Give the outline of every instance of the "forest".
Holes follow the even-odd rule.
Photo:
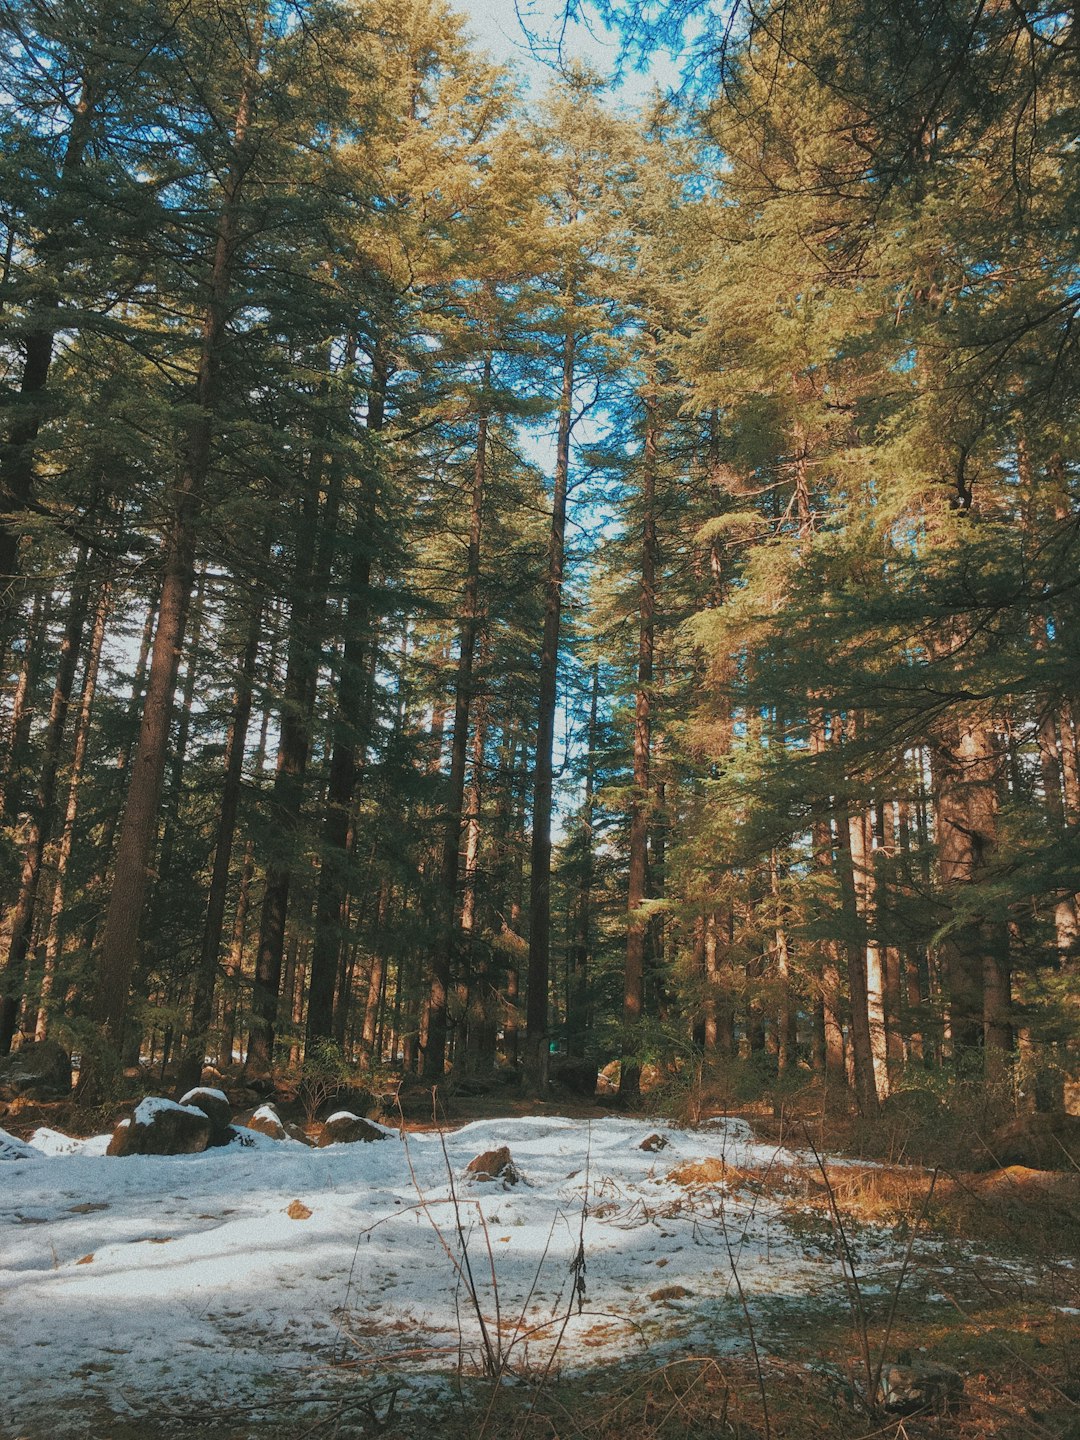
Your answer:
[[[1080,385],[1080,19],[1073,5],[1030,0],[598,0],[589,13],[618,27],[628,70],[662,47],[682,54],[684,83],[631,111],[587,66],[569,61],[532,97],[470,40],[468,24],[440,0],[5,0],[0,11],[0,885],[0,1052],[52,1038],[80,1057],[79,1095],[100,1103],[140,1061],[179,1095],[211,1064],[255,1077],[392,1072],[442,1086],[499,1073],[526,1094],[615,1061],[619,1101],[635,1106],[643,1078],[781,1098],[813,1083],[833,1106],[871,1117],[903,1091],[989,1095],[1001,1116],[1076,1104],[1080,784],[1077,392]]]

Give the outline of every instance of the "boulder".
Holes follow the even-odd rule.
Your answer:
[[[940,1414],[953,1412],[959,1405],[964,1394],[964,1380],[958,1372],[946,1366],[922,1362],[911,1364],[895,1364],[883,1366],[878,1393],[878,1402],[886,1410],[894,1413],[909,1414],[920,1412]]]
[[[184,1107],[199,1109],[206,1115],[211,1125],[211,1146],[225,1145],[233,1138],[231,1129],[232,1113],[232,1106],[224,1092],[220,1089],[200,1086],[189,1091],[181,1097],[179,1104]]]
[[[56,1042],[48,1039],[38,1042],[27,1042],[0,1063],[0,1099],[9,1100],[24,1097],[40,1100],[69,1099],[71,1094],[72,1071],[70,1055]]]
[[[595,1097],[598,1080],[598,1068],[596,1062],[565,1056],[551,1057],[549,1072],[549,1077],[552,1082],[575,1095],[591,1100]]]
[[[320,1148],[334,1144],[363,1142],[367,1143],[387,1139],[387,1132],[380,1126],[347,1111],[339,1111],[327,1118],[318,1137],[317,1144]]]
[[[289,1137],[284,1124],[275,1107],[268,1102],[243,1112],[235,1118],[235,1126],[250,1129],[277,1141],[286,1141]]]
[[[235,1118],[233,1129],[250,1129],[276,1141],[294,1140],[310,1147],[315,1143],[299,1126],[282,1119],[275,1106],[269,1103],[265,1103],[243,1112]]]
[[[41,1158],[42,1152],[0,1128],[0,1161],[14,1161]]]
[[[145,1155],[174,1155],[200,1153],[209,1147],[212,1131],[211,1122],[203,1111],[192,1106],[185,1106],[161,1097],[146,1097],[137,1107],[132,1118],[120,1121],[115,1128],[106,1153],[112,1156]]]
[[[1023,1114],[995,1130],[988,1144],[991,1159],[998,1167],[1019,1166],[1039,1170],[1069,1170],[1080,1167],[1080,1117],[1061,1112]]]
[[[466,1167],[466,1174],[481,1182],[502,1180],[504,1187],[516,1184],[522,1178],[513,1161],[508,1146],[501,1146],[496,1149],[479,1154],[470,1161]]]

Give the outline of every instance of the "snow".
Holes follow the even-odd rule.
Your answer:
[[[156,1114],[166,1111],[179,1111],[197,1116],[201,1121],[206,1118],[203,1112],[196,1107],[173,1101],[163,1097],[152,1096],[142,1100],[136,1108],[134,1114],[134,1120],[137,1125],[149,1125],[153,1120]]]
[[[745,1331],[740,1286],[747,1305],[816,1303],[843,1288],[831,1247],[808,1245],[784,1224],[784,1198],[759,1184],[801,1158],[754,1140],[747,1126],[733,1120],[694,1131],[621,1116],[594,1120],[536,1117],[479,1121],[447,1134],[386,1132],[395,1143],[308,1148],[245,1131],[242,1141],[194,1156],[117,1158],[103,1156],[108,1136],[67,1144],[53,1131],[38,1131],[29,1163],[6,1165],[0,1195],[0,1393],[12,1398],[15,1427],[49,1413],[51,1436],[85,1434],[86,1406],[190,1410],[191,1402],[259,1406],[284,1391],[294,1398],[335,1383],[335,1364],[347,1363],[346,1380],[392,1368],[430,1372],[480,1366],[482,1338],[461,1265],[460,1224],[488,1333],[511,1366],[544,1365],[557,1348],[560,1369],[681,1345],[742,1346]],[[465,1168],[474,1155],[506,1144],[525,1182],[508,1191],[466,1183]],[[739,1170],[694,1187],[669,1178],[680,1166],[713,1159]],[[898,1239],[872,1253],[875,1278],[904,1255]],[[573,1302],[579,1246],[585,1261],[582,1314]],[[669,1143],[657,1153],[637,1148],[657,1129]]]
[[[216,1088],[200,1086],[192,1089],[182,1096],[179,1104],[183,1107],[189,1107],[196,1103],[198,1098],[206,1098],[219,1101],[226,1105],[230,1103],[226,1094],[221,1090]]]

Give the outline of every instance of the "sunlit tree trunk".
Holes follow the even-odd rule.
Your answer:
[[[528,968],[526,1011],[525,1080],[528,1088],[538,1094],[545,1093],[548,1068],[548,1022],[551,926],[551,833],[553,798],[553,762],[569,468],[577,336],[570,327],[564,337],[552,514],[544,595],[544,618],[539,671],[538,715],[533,791]]]

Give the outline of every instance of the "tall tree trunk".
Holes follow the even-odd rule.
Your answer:
[[[434,949],[430,995],[427,1043],[424,1059],[424,1077],[436,1083],[444,1074],[447,1036],[447,1003],[458,931],[455,924],[467,762],[469,721],[474,689],[473,670],[480,619],[479,588],[482,525],[487,459],[488,419],[488,392],[491,380],[491,354],[484,359],[482,400],[477,423],[477,437],[472,480],[464,587],[462,596],[451,758],[441,852],[439,883],[441,898],[439,932]]]
[[[370,727],[369,711],[368,656],[372,647],[369,587],[372,563],[371,515],[374,495],[361,492],[357,502],[358,510],[344,616],[345,636],[334,715],[332,746],[323,830],[323,855],[318,887],[304,1050],[333,1037],[335,984],[345,939],[344,921],[348,896],[348,870],[353,822],[353,804],[359,775],[358,752]],[[384,346],[375,342],[366,429],[376,435],[384,426],[388,372]],[[339,1007],[344,1014],[344,995],[340,996]]]
[[[988,725],[977,716],[963,715],[951,720],[942,730],[934,754],[939,871],[945,895],[959,907],[970,908],[972,888],[982,881],[997,840],[997,781],[1000,763]],[[1008,939],[1002,925],[968,913],[956,922],[942,948],[947,984],[954,1059],[977,1054],[985,1043],[987,1068],[995,1070],[1011,1044],[1009,1009]]]
[[[42,988],[35,1029],[35,1039],[42,1040],[47,1034],[52,996],[54,992],[61,951],[61,920],[63,914],[66,876],[72,852],[81,785],[90,733],[90,725],[102,650],[112,600],[112,580],[107,577],[101,585],[93,622],[82,683],[70,771],[63,829],[56,856],[54,880],[45,943]]]
[[[858,904],[851,843],[853,824],[845,808],[837,804],[834,814],[835,866],[839,883],[845,930],[848,987],[851,1010],[850,1030],[852,1070],[857,1101],[862,1114],[871,1115],[877,1113],[878,1101],[873,1059],[873,1048],[868,1007],[866,959],[867,954],[863,921]]]
[[[860,940],[864,949],[863,969],[866,979],[866,1006],[875,1086],[879,1100],[886,1098],[889,1090],[884,1012],[884,979],[882,950],[877,933],[877,897],[873,847],[874,843],[873,825],[869,814],[861,810],[849,817],[849,843]]]
[[[219,402],[221,357],[226,334],[241,201],[252,153],[247,143],[258,79],[262,34],[261,24],[252,39],[232,129],[231,160],[224,173],[210,280],[210,293],[204,314],[192,419],[188,421],[184,456],[174,496],[174,506],[166,541],[159,609],[139,737],[117,848],[112,888],[101,938],[93,1014],[114,1050],[122,1045],[131,976],[135,967],[151,857],[156,835],[168,742],[168,732],[194,577],[197,522],[211,465],[213,418]]]
[[[43,857],[51,839],[57,816],[58,777],[71,695],[83,637],[91,580],[88,563],[88,547],[84,542],[76,561],[57,673],[44,739],[37,792],[29,825],[17,899],[12,920],[5,967],[0,985],[0,1056],[8,1054],[15,1031],[23,991]]]
[[[554,481],[553,504],[544,595],[544,620],[539,672],[537,733],[534,774],[531,855],[528,969],[526,1007],[525,1082],[529,1090],[542,1095],[546,1089],[548,1066],[548,1027],[551,921],[551,874],[554,735],[565,550],[565,538],[577,336],[569,327],[564,339]]]
[[[251,613],[234,696],[221,789],[221,800],[214,857],[193,996],[191,1029],[188,1045],[178,1071],[177,1087],[180,1094],[198,1084],[213,1014],[215,992],[235,832],[243,781],[243,764],[253,701],[254,678],[262,629],[263,596],[258,592],[250,598]]]
[[[779,1073],[783,1074],[797,1065],[797,1013],[792,981],[789,940],[780,907],[780,878],[778,858],[774,849],[770,854],[770,890],[775,912],[774,935],[774,951],[778,991],[777,1022],[777,1060]]]
[[[581,820],[582,828],[582,855],[573,920],[573,933],[570,949],[570,972],[568,992],[567,1045],[569,1056],[581,1058],[585,1055],[589,1030],[589,992],[593,921],[592,915],[595,868],[594,843],[595,801],[595,781],[598,739],[599,663],[595,660],[591,668],[589,714]]]
[[[17,780],[21,776],[32,719],[33,697],[43,656],[52,610],[52,594],[39,591],[34,596],[26,632],[26,644],[22,653],[9,721],[7,742],[0,784],[0,820],[17,811],[20,801]]]
[[[293,847],[300,825],[311,744],[311,728],[324,632],[333,554],[337,538],[342,486],[341,466],[330,464],[321,518],[319,504],[325,467],[324,437],[316,435],[309,461],[306,489],[301,501],[294,580],[294,599],[289,628],[288,655],[280,717],[280,734],[272,801],[278,836],[266,869],[252,1000],[252,1021],[246,1066],[256,1074],[267,1075],[272,1071],[290,892],[296,862]]]
[[[635,1056],[637,1030],[643,1015],[645,982],[645,959],[649,922],[641,912],[648,894],[648,841],[650,810],[651,717],[655,638],[657,544],[656,521],[656,479],[659,437],[656,396],[651,388],[644,398],[645,420],[640,496],[642,519],[639,600],[639,626],[633,749],[633,790],[630,805],[629,842],[629,867],[627,907],[629,917],[624,970],[623,1019],[624,1035],[619,1094],[622,1101],[635,1101],[640,1093],[640,1065]]]
[[[37,303],[22,327],[23,368],[12,418],[0,447],[0,654],[5,653],[19,596],[19,550],[25,514],[33,495],[36,446],[44,414],[44,399],[52,363],[55,336],[62,323],[60,315],[62,277],[68,262],[68,239],[75,217],[70,194],[73,183],[82,171],[101,99],[94,76],[83,74],[68,133],[54,202],[56,225],[40,242],[41,272],[36,281]]]

